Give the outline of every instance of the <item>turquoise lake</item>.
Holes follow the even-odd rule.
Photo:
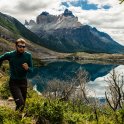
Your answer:
[[[30,75],[29,76],[29,80],[31,80],[33,85],[36,89],[36,90],[40,92],[44,91],[47,86],[47,84],[50,80],[57,79],[61,81],[66,81],[75,77],[76,73],[79,69],[85,70],[88,74],[89,81],[87,83],[87,85],[86,85],[89,91],[89,93],[87,93],[91,96],[102,97],[104,97],[105,92],[108,85],[105,81],[106,78],[110,76],[109,75],[112,71],[112,69],[115,69],[116,72],[120,74],[120,73],[124,72],[124,65],[108,64],[101,64],[87,63],[81,64],[76,62],[68,61],[53,61],[51,62],[47,62],[49,63],[45,66],[38,67],[34,68],[34,72]]]

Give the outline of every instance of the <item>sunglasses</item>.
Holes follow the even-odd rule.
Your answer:
[[[25,48],[26,46],[21,45],[17,45],[18,48]]]

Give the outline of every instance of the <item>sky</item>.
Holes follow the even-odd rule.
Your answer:
[[[50,14],[57,15],[62,14],[66,8],[73,12],[74,15],[78,17],[78,19],[83,25],[87,24],[93,27],[95,27],[100,31],[102,31],[108,33],[114,40],[123,45],[124,45],[124,2],[123,4],[119,4],[119,0],[33,0],[35,1],[27,0],[0,0],[0,12],[4,13],[16,18],[17,19],[22,23],[24,24],[24,21],[27,20],[29,21],[31,19],[36,20],[36,17],[44,11],[46,11],[50,13]]]

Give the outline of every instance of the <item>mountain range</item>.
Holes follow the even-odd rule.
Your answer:
[[[63,13],[57,16],[56,15],[52,15],[47,12],[43,12],[39,15],[37,16],[36,20],[25,21],[25,26],[16,19],[15,18],[0,12],[0,37],[13,42],[16,38],[22,37],[28,40],[30,45],[28,45],[29,50],[30,50],[36,53],[34,55],[36,58],[36,54],[40,57],[47,55],[47,58],[58,55],[60,54],[57,52],[66,53],[82,52],[95,53],[124,53],[124,46],[121,45],[115,41],[107,34],[103,32],[98,31],[95,27],[92,27],[88,25],[84,25],[82,24],[78,21],[78,17],[75,17],[73,13],[67,9]],[[1,42],[0,43],[1,47],[7,46]]]
[[[98,53],[124,53],[124,46],[121,45],[114,40],[106,33],[98,31],[95,27],[90,27],[92,26],[82,24],[78,21],[78,17],[75,17],[72,12],[67,9],[63,13],[57,16],[49,14],[48,12],[43,12],[39,15],[36,17],[36,21],[32,20],[31,19],[28,23],[27,19],[25,22],[25,26],[30,30],[36,34],[41,40],[40,44],[45,47],[46,47],[55,51],[62,52],[79,52]]]

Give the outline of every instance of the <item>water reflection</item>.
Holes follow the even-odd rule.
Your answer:
[[[94,64],[90,63],[86,64],[80,64],[75,62],[59,61],[61,62],[58,61],[50,63],[48,65],[43,67],[35,68],[33,73],[28,77],[32,80],[34,86],[35,85],[37,88],[37,90],[42,92],[46,87],[49,80],[58,79],[62,81],[67,81],[68,79],[68,77],[73,78],[75,76],[78,69],[81,68],[87,71],[89,75],[88,75],[90,79],[90,82],[88,82],[88,87],[93,89],[96,93],[97,96],[102,96],[104,95],[105,85],[106,85],[104,81],[104,77],[113,69],[118,67],[118,65],[106,64]]]
[[[88,88],[89,88],[93,91],[95,91],[95,95],[98,97],[104,97],[105,95],[105,91],[108,85],[106,81],[104,80],[110,77],[110,73],[112,73],[112,70],[110,70],[110,72],[105,75],[101,77],[100,77],[97,78],[93,81],[88,82]],[[117,75],[123,75],[124,73],[124,65],[120,65],[115,68],[114,69]],[[91,96],[94,96],[94,92],[91,92]]]

